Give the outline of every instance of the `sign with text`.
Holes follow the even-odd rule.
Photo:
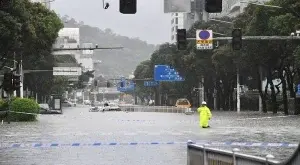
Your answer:
[[[169,67],[171,66],[165,65],[155,65],[154,72],[154,81],[184,81],[184,78],[180,76],[178,72],[173,68]]]
[[[80,76],[82,73],[81,67],[53,67],[53,75],[56,76]]]
[[[212,30],[197,30],[196,33],[196,41],[197,49],[200,50],[208,50],[213,49],[213,34]]]
[[[147,87],[152,87],[160,85],[159,84],[159,82],[157,81],[144,81],[144,86]]]

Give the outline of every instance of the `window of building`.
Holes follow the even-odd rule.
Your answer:
[[[178,24],[178,18],[175,18],[175,24]]]
[[[175,16],[178,16],[178,13],[175,13]]]
[[[177,31],[178,27],[179,26],[175,26],[175,31]]]
[[[171,22],[172,25],[174,23],[174,19],[172,19]]]
[[[172,42],[174,39],[174,35],[172,35],[171,38]]]
[[[171,29],[172,33],[174,31],[174,27],[172,27]]]

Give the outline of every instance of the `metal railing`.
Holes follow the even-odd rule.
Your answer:
[[[173,106],[148,106],[132,105],[119,105],[122,111],[137,112],[154,112],[171,113],[184,113],[189,109],[187,108],[181,108]]]
[[[300,163],[300,145],[299,143],[298,147],[292,156],[287,160],[283,162],[282,162],[271,160],[275,157],[271,155],[267,155],[265,158],[253,156],[239,153],[236,153],[240,150],[236,148],[231,151],[227,151],[218,149],[208,148],[208,146],[201,146],[194,144],[190,141],[189,143],[188,141],[187,152],[187,165],[299,165]]]

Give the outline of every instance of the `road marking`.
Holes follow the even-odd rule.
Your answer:
[[[262,117],[251,118],[237,119],[238,121],[249,120],[256,120],[265,119],[280,118],[284,118],[296,116],[297,115],[288,115],[286,116],[276,116]]]
[[[181,142],[169,141],[165,142],[153,141],[151,142],[100,142],[82,143],[78,142],[68,143],[44,143],[40,142],[32,143],[1,143],[0,145],[0,149],[19,148],[48,148],[67,147],[72,147],[93,146],[111,146],[126,145],[130,146],[145,145],[168,145],[183,144],[187,146],[188,142]],[[294,148],[298,146],[298,144],[292,143],[288,143],[284,142],[280,143],[269,143],[247,142],[214,142],[200,141],[192,144],[203,145],[205,145],[209,147],[218,146],[225,146],[256,147],[289,147]]]

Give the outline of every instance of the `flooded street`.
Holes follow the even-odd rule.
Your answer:
[[[234,112],[213,112],[213,117],[210,129],[200,129],[198,125],[198,115],[193,115],[175,114],[171,113],[123,112],[88,112],[88,107],[78,107],[74,108],[66,108],[63,115],[40,115],[37,122],[25,123],[14,123],[1,125],[0,134],[1,141],[0,160],[0,165],[80,165],[84,164],[91,165],[116,165],[123,164],[138,165],[142,164],[155,165],[170,165],[168,164],[181,165],[186,164],[186,142],[189,140],[200,143],[203,142],[225,142],[220,146],[210,146],[212,147],[230,150],[234,147],[241,148],[240,152],[260,156],[264,156],[267,154],[273,154],[276,159],[286,159],[293,151],[296,147],[291,144],[296,144],[299,142],[300,132],[297,128],[300,124],[300,117],[290,116],[286,117],[269,115],[261,115],[244,113],[238,114]],[[248,142],[249,146],[233,146],[231,142]],[[273,143],[284,144],[277,146],[269,146],[265,143]],[[260,145],[253,146],[255,142],[265,142]]]

